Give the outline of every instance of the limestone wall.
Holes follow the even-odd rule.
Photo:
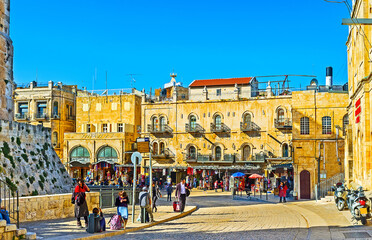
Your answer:
[[[46,195],[37,196],[21,197],[19,200],[20,222],[31,221],[36,221],[52,219],[57,219],[74,217],[74,206],[71,202],[71,193],[66,194]],[[99,207],[99,192],[91,192],[86,194],[87,198],[86,197],[89,212],[92,212],[92,208]]]
[[[51,146],[51,130],[40,125],[33,125],[9,121],[0,120],[0,179],[4,180],[7,178],[18,187],[19,192],[19,196],[47,194],[65,193],[69,192],[72,185],[72,181],[67,172],[64,166]]]

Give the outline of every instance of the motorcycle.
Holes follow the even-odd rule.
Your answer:
[[[348,196],[347,203],[348,207],[354,219],[358,221],[361,221],[363,225],[367,225],[367,219],[371,218],[370,206],[369,201],[365,196],[364,191],[362,187],[360,187],[356,190],[352,190],[352,189],[348,190]]]
[[[345,188],[345,187],[342,183],[338,183],[331,187],[333,192],[334,192],[334,198],[337,208],[339,211],[343,211],[345,208],[347,204],[347,193],[348,193]]]

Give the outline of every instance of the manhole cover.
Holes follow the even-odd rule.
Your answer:
[[[368,238],[372,236],[369,233],[365,232],[349,232],[347,233],[343,233],[346,239],[347,238]]]

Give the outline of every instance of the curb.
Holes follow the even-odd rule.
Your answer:
[[[190,210],[186,212],[180,214],[169,218],[154,222],[151,223],[143,226],[131,228],[130,229],[115,231],[116,232],[111,232],[89,236],[87,237],[77,238],[74,240],[84,240],[101,239],[107,237],[111,237],[121,235],[126,233],[133,232],[147,228],[163,223],[167,222],[184,217],[192,213],[197,210],[197,205]]]

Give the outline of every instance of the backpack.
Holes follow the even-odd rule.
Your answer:
[[[140,206],[144,208],[145,207],[149,205],[148,193],[145,193],[141,196],[140,201]],[[145,205],[144,205],[142,200],[143,200],[144,197],[145,199]]]
[[[121,221],[121,216],[120,216],[116,214],[112,216],[108,223],[110,227],[111,230],[120,230],[122,226]]]

